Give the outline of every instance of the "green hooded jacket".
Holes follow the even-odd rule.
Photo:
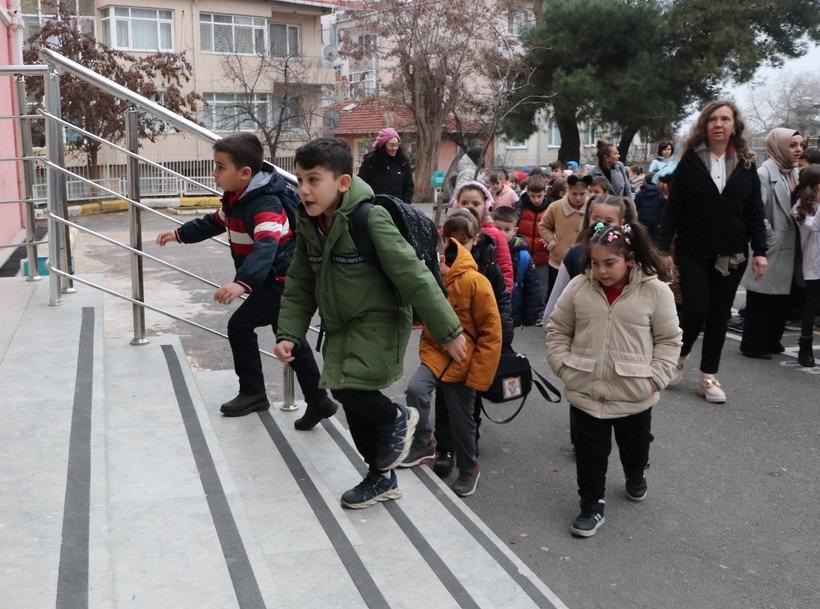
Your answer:
[[[357,176],[352,176],[352,183],[335,212],[327,236],[320,233],[317,219],[309,217],[302,206],[297,207],[297,243],[292,262],[287,272],[277,331],[277,340],[288,340],[298,345],[306,334],[311,319],[318,307],[325,331],[323,346],[324,363],[320,386],[331,389],[377,390],[387,387],[402,376],[406,349],[411,331],[413,306],[437,342],[444,343],[457,337],[462,331],[458,318],[427,267],[418,259],[414,250],[402,236],[385,209],[375,205],[368,214],[368,227],[382,271],[360,256],[349,233],[348,217],[360,203],[374,198],[372,189]]]

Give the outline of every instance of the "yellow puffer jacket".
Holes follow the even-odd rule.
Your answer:
[[[448,293],[448,299],[465,331],[467,342],[467,357],[457,364],[434,339],[425,326],[420,341],[420,360],[443,382],[464,381],[468,387],[481,391],[487,390],[492,383],[500,360],[502,339],[501,320],[492,287],[488,280],[478,272],[476,263],[471,254],[458,242],[451,239],[444,250],[447,260],[454,259],[448,270],[443,270],[443,277]]]

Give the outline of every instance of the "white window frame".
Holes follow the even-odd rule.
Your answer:
[[[260,55],[265,53],[268,47],[268,23],[266,19],[259,17],[226,15],[215,13],[208,13],[202,12],[199,17],[200,35],[200,50],[205,53],[248,55]],[[251,48],[250,52],[238,49],[238,37],[245,33],[249,29]],[[218,48],[218,43],[222,40],[216,35],[217,29],[223,27],[230,30],[230,39],[224,48]]]
[[[595,146],[597,142],[597,130],[596,125],[588,122],[583,124],[583,128],[580,133],[581,143],[582,147],[588,147]]]
[[[111,48],[136,52],[170,52],[174,51],[173,11],[165,9],[143,8],[123,6],[110,6],[101,9],[101,19],[103,42]],[[151,48],[135,47],[134,32],[135,25],[141,25],[145,22],[155,22],[157,44]]]
[[[549,120],[547,124],[547,143],[548,147],[552,148],[556,148],[560,147],[561,143],[561,139],[560,132],[558,128],[557,123],[553,120]]]
[[[35,34],[47,23],[51,21],[57,21],[58,15],[52,11],[55,9],[53,1],[36,0],[37,4],[37,9],[36,13],[23,13],[22,17],[24,24],[26,39]],[[80,14],[80,0],[74,0],[70,2],[69,10],[74,14],[74,24],[79,31],[91,37],[96,39],[96,22],[94,14],[86,15]]]
[[[300,26],[292,24],[275,22],[272,21],[268,23],[269,41],[269,54],[273,57],[283,58],[299,56],[301,47],[301,35]],[[278,28],[285,27],[285,54],[274,54],[280,50],[275,48],[278,38],[274,36],[272,29],[276,27]],[[296,41],[292,40],[293,35]],[[296,48],[291,48],[295,45]]]
[[[511,138],[506,139],[505,148],[511,150],[528,149],[528,144],[526,140],[522,141]]]
[[[378,76],[377,70],[368,70],[367,71],[353,72],[348,73],[347,78],[349,85],[349,94],[351,98],[356,98],[371,97],[376,95]]]
[[[281,110],[279,106],[280,100],[271,94],[261,93],[206,92],[202,94],[204,102],[203,111],[203,121],[207,129],[217,132],[231,132],[242,131],[255,132],[259,131],[259,126],[256,121],[246,116],[245,106],[252,104],[256,110],[257,119],[260,112],[264,114],[262,122],[269,127],[273,125],[278,121]],[[289,100],[300,110],[282,127],[286,131],[296,130],[302,128],[301,101],[297,98]]]

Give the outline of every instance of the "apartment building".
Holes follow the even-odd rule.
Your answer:
[[[285,122],[285,129],[295,131],[292,137],[284,138],[283,149],[276,154],[286,154],[321,126],[321,106],[335,75],[331,65],[322,58],[321,16],[331,12],[335,3],[318,0],[134,0],[61,0],[77,16],[76,26],[111,48],[127,52],[137,57],[154,52],[184,52],[192,67],[191,79],[184,92],[195,89],[203,99],[196,119],[215,132],[256,131],[256,126],[247,113],[252,112],[269,124],[275,123],[284,110],[294,119]],[[191,158],[210,159],[210,145],[172,133],[154,143],[144,142],[144,153],[152,159],[166,161]],[[41,24],[54,17],[56,0],[21,0],[28,35],[37,31]],[[290,100],[291,107],[284,109],[279,102],[281,87],[294,87],[294,77],[305,94],[297,100]],[[261,77],[238,78],[230,74],[227,65],[241,66],[247,75],[253,75],[261,61],[265,66]],[[310,108],[309,118],[299,115],[302,108]],[[289,75],[285,76],[282,67],[288,61]],[[302,117],[310,124],[306,130]]]

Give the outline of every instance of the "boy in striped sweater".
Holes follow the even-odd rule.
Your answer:
[[[220,406],[224,416],[242,416],[269,408],[256,333],[256,327],[269,326],[276,330],[285,275],[293,255],[296,236],[292,224],[295,196],[272,166],[263,163],[263,147],[257,137],[249,133],[235,133],[218,141],[213,146],[214,168],[213,173],[217,186],[224,191],[221,208],[215,213],[187,222],[176,230],[160,233],[155,240],[162,247],[168,242],[195,243],[227,232],[236,272],[233,280],[216,290],[213,299],[222,304],[229,304],[246,293],[247,297],[228,321],[228,335],[239,383],[239,395]],[[319,385],[320,372],[307,341],[302,341],[299,354],[291,364],[307,403],[306,414],[295,422],[296,429],[307,430],[336,412],[337,405]]]

